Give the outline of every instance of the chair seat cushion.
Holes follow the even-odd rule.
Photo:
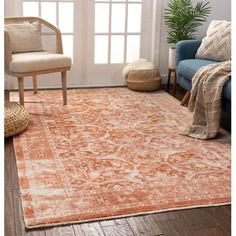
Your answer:
[[[18,73],[24,73],[36,71],[55,69],[64,67],[68,67],[71,66],[71,58],[62,54],[57,54],[45,52],[30,52],[26,53],[20,53],[12,54],[12,60],[9,65],[9,69],[11,72]]]
[[[178,75],[183,77],[188,80],[191,81],[194,75],[197,71],[200,68],[209,64],[216,63],[218,63],[215,61],[199,59],[186,59],[188,60],[184,60],[180,61],[179,65],[178,66]]]

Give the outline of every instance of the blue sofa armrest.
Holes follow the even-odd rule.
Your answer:
[[[183,60],[190,59],[195,59],[195,55],[197,51],[197,50],[201,44],[202,41],[200,40],[183,40],[178,42],[177,41],[176,48],[176,66],[178,67],[179,62]]]

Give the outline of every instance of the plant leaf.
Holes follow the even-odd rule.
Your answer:
[[[181,40],[190,39],[195,39],[198,27],[202,25],[206,21],[209,14],[210,14],[211,8],[209,5],[209,2],[205,3],[201,2],[198,2],[195,7],[192,4],[191,0],[170,0],[166,9],[164,9],[164,15],[165,23],[168,28],[168,34],[167,39],[168,43],[175,43]]]

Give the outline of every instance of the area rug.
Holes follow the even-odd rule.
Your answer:
[[[18,172],[24,220],[27,228],[31,228],[115,218],[134,215],[189,208],[227,204],[231,203],[231,159],[230,134],[222,130],[215,140],[203,141],[180,135],[183,127],[191,121],[192,114],[175,99],[164,91],[149,93],[143,93],[131,91],[126,88],[102,88],[98,89],[82,89],[68,90],[68,106],[63,106],[61,90],[54,90],[40,91],[35,96],[32,91],[25,92],[25,106],[32,118],[27,130],[14,138],[14,143]],[[10,93],[11,101],[18,101],[18,93]]]

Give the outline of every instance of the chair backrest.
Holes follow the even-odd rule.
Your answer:
[[[8,17],[4,19],[5,28],[4,32],[5,38],[5,67],[7,68],[8,65],[11,60],[11,54],[14,53],[13,51],[9,28],[9,25],[11,25],[17,29],[17,27],[18,23],[21,28],[24,24],[28,23],[32,24],[37,23],[38,31],[40,35],[40,39],[42,44],[42,49],[49,52],[54,53],[63,54],[63,51],[61,34],[60,30],[55,26],[43,19],[39,17]]]

